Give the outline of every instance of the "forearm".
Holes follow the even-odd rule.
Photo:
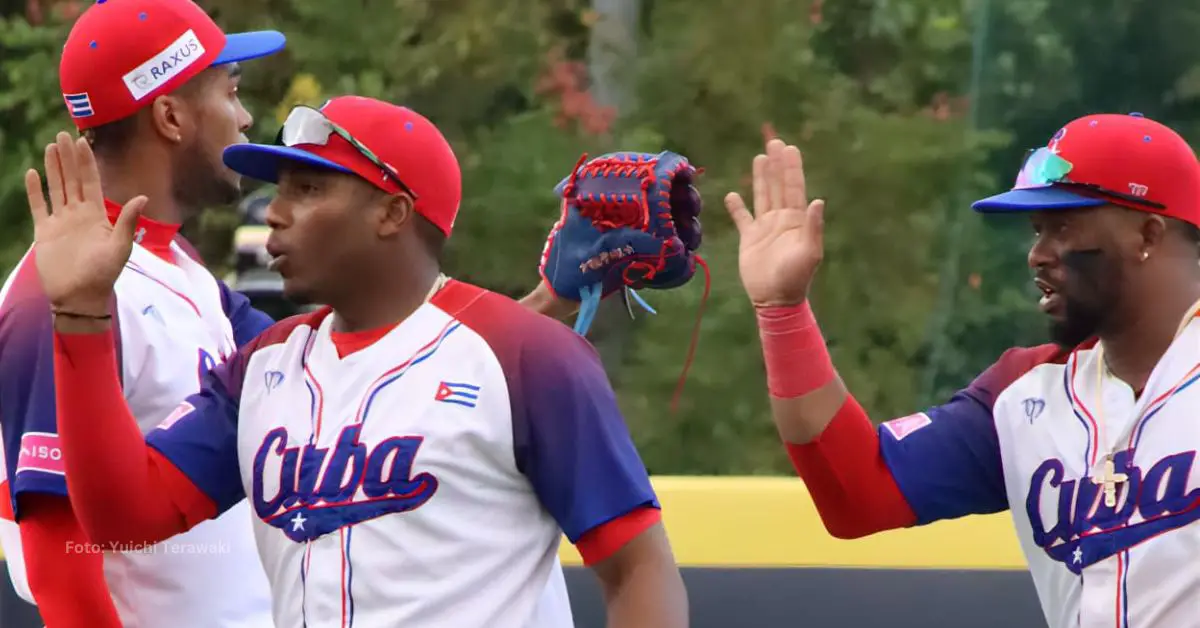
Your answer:
[[[808,306],[759,312],[760,331],[767,368],[773,416],[794,468],[805,483],[827,530],[837,538],[854,538],[913,524],[916,518],[903,496],[883,458],[876,428],[865,411],[850,394],[833,367],[823,339]]]
[[[19,526],[29,585],[42,620],[48,626],[70,628],[121,628],[120,620],[108,590],[103,569],[103,553],[85,537],[76,520],[67,497],[43,494],[20,496],[22,517]]]
[[[824,431],[850,394],[837,374],[812,311],[806,303],[796,307],[763,308],[757,311],[760,338],[766,367],[773,419],[783,440],[792,444],[805,444],[813,441]]]
[[[156,543],[186,530],[189,526],[181,509],[172,501],[171,486],[164,476],[164,460],[152,453],[126,403],[120,384],[111,329],[93,322],[82,324],[56,322],[55,345],[55,383],[59,430],[66,475],[70,480],[70,499],[76,516],[85,534],[96,544]]]

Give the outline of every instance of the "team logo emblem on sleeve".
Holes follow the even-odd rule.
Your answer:
[[[925,413],[917,413],[908,416],[895,419],[883,423],[883,425],[892,435],[896,441],[902,440],[916,431],[931,424],[931,420]]]
[[[195,410],[195,407],[189,401],[184,401],[178,406],[158,425],[158,429],[167,430],[180,420]]]

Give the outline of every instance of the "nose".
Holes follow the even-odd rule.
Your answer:
[[[253,125],[254,119],[252,115],[244,106],[239,99],[237,103],[238,112],[237,113],[239,129],[242,133],[246,133]]]
[[[290,220],[290,213],[285,203],[280,201],[277,195],[268,205],[264,213],[264,221],[268,227],[273,230],[285,228]]]
[[[1035,270],[1052,265],[1055,262],[1056,258],[1053,248],[1044,236],[1039,235],[1035,239],[1029,250],[1028,257],[1028,263],[1029,267]]]

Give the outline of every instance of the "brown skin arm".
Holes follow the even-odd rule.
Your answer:
[[[786,442],[798,445],[808,444],[821,435],[849,396],[849,392],[840,377],[809,393],[791,399],[770,398],[773,419],[781,437]]]
[[[607,626],[611,628],[685,628],[689,625],[688,602],[685,586],[671,549],[666,532],[661,523],[656,523],[637,536],[610,557],[592,566],[601,583],[606,604]]]
[[[544,282],[539,282],[538,287],[517,302],[529,309],[549,317],[561,320],[573,314],[578,310],[579,304],[565,299],[558,298],[552,293]]]

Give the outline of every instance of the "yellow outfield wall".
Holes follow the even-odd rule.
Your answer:
[[[702,477],[661,476],[651,479],[663,505],[663,516],[677,560],[684,567],[800,567],[1024,570],[1026,566],[1008,513],[969,517],[916,528],[892,531],[857,540],[835,540],[824,528],[801,479],[792,477],[752,477],[724,476]],[[578,565],[581,561],[577,551],[565,540],[559,554],[564,564]]]
[[[677,560],[684,567],[822,567],[857,568],[1026,569],[1008,513],[968,517],[917,528],[892,531],[857,540],[838,540],[826,533],[802,481],[793,477],[686,476],[659,476],[652,479],[664,508],[663,515]],[[582,563],[577,552],[565,539],[558,554],[565,565],[578,565]]]

